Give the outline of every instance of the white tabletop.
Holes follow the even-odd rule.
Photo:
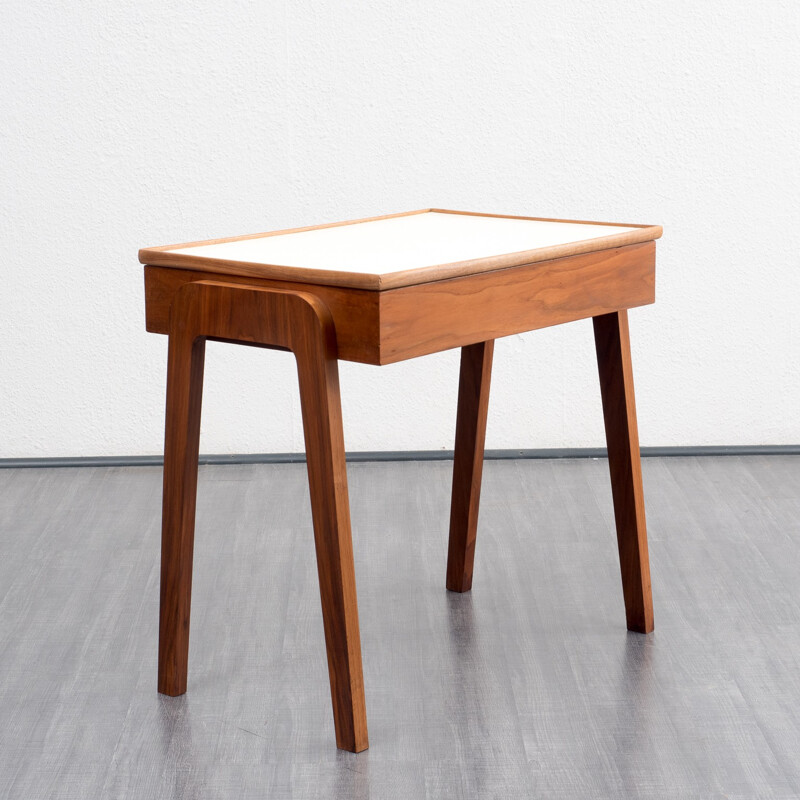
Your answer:
[[[514,265],[514,254],[519,254],[518,263],[536,262],[536,253],[545,258],[607,248],[630,242],[656,238],[653,227],[515,218],[435,211],[434,210],[333,226],[158,249],[174,263],[186,256],[210,269],[214,263],[261,266],[267,274],[271,267],[297,270],[292,279],[378,288],[421,282],[459,274],[466,274]],[[145,263],[159,263],[151,249],[142,252]],[[407,273],[420,270],[416,277]],[[314,277],[302,276],[305,270]],[[456,267],[449,271],[442,266]]]

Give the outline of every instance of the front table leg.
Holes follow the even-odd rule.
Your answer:
[[[172,696],[186,693],[187,678],[193,550],[205,339],[193,337],[191,333],[180,331],[169,336],[165,441],[163,480],[159,644],[158,667],[158,692]]]
[[[358,753],[368,748],[368,741],[348,492],[337,361],[334,355],[316,349],[309,353],[297,352],[297,359],[318,570],[337,747]]]
[[[446,581],[446,588],[457,593],[471,590],[481,484],[494,339],[462,348],[458,400],[451,507],[450,529]]]
[[[594,331],[606,434],[627,625],[629,630],[648,634],[654,629],[650,573],[639,446],[632,371],[627,310],[593,317]]]
[[[367,729],[338,375],[336,335],[330,313],[319,298],[307,293],[207,281],[186,284],[177,292],[170,312],[170,325],[164,477],[159,664],[159,691],[173,696],[186,692],[193,543],[204,350],[206,338],[288,349],[296,356],[304,424],[313,521],[337,746],[357,753],[368,748]]]

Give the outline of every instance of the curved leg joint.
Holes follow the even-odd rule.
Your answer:
[[[356,752],[368,748],[360,642],[339,389],[335,330],[328,308],[313,294],[202,280],[181,286],[171,308],[164,483],[159,691],[178,695],[186,690],[192,552],[204,342],[208,338],[289,349],[296,356],[304,424],[316,550],[337,746]]]

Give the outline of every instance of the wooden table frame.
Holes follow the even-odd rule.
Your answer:
[[[461,354],[446,587],[460,593],[471,589],[494,338],[583,318],[593,318],[627,625],[630,630],[646,633],[654,629],[641,470],[626,309],[654,302],[655,243],[650,240],[479,272],[385,288],[365,288],[260,277],[209,264],[190,269],[153,249],[144,250],[147,330],[169,335],[164,472],[158,690],[172,696],[186,692],[194,526],[205,341],[209,339],[291,351],[297,360],[322,608],[337,746],[357,753],[368,748],[368,741],[338,376],[338,359],[383,365],[459,346]]]

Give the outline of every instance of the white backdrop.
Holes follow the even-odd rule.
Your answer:
[[[800,443],[800,161],[798,131],[800,6],[793,2],[482,2],[179,2],[172,0],[120,2],[4,0],[0,35],[0,457],[160,453],[162,447],[166,339],[144,331],[142,269],[135,258],[139,247],[324,222],[429,206],[540,216],[659,223],[657,304],[630,312],[641,439],[644,445]],[[601,446],[603,430],[589,321],[498,341],[486,446],[498,448]],[[352,450],[452,448],[458,363],[456,351],[383,368],[344,364],[341,368],[346,444]],[[208,348],[202,452],[300,452],[303,442],[294,365],[290,355],[211,343]]]

